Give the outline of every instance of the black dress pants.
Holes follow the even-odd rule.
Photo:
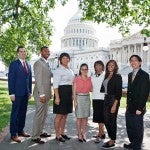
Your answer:
[[[110,95],[105,95],[104,104],[104,123],[108,133],[108,137],[109,136],[111,140],[116,140],[117,126],[117,117],[119,105],[118,105],[115,113],[111,113],[111,109],[115,100],[114,96]]]
[[[126,114],[126,124],[127,134],[130,142],[131,142],[133,149],[134,150],[141,150],[141,146],[143,141],[143,135],[144,131],[143,124],[143,114],[139,115],[134,114],[136,113],[130,113],[127,109]]]

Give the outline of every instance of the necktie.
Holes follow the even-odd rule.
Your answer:
[[[50,70],[50,67],[49,62],[46,62],[47,65]]]
[[[28,72],[25,62],[23,60],[23,68],[26,75]]]
[[[135,77],[135,73],[133,71],[132,76],[132,83],[134,81]]]

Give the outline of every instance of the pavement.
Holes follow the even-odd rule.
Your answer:
[[[5,134],[1,142],[0,143],[0,150],[101,150],[102,148],[102,144],[109,139],[106,131],[106,139],[101,141],[99,144],[95,144],[94,141],[93,135],[97,135],[96,134],[98,130],[98,126],[97,124],[92,122],[92,115],[89,119],[88,123],[87,136],[87,142],[81,143],[79,143],[77,137],[77,133],[75,123],[76,118],[74,113],[68,115],[67,123],[66,128],[66,134],[70,136],[71,140],[67,141],[64,143],[60,143],[55,140],[55,134],[53,122],[54,122],[54,115],[52,112],[52,106],[49,110],[47,119],[45,129],[47,132],[52,134],[52,136],[44,139],[46,143],[41,145],[35,143],[31,141],[31,137],[27,138],[25,138],[21,137],[22,141],[21,143],[16,143],[12,141],[11,141],[9,133]],[[114,150],[124,150],[123,145],[124,143],[128,143],[128,140],[126,132],[125,119],[125,109],[119,109],[119,111],[117,123],[118,124],[117,137],[116,144]],[[145,124],[143,146],[142,145],[142,150],[150,150],[150,109],[146,114],[144,118]],[[32,134],[33,118],[35,110],[34,106],[29,106],[28,109],[26,121],[25,132]],[[91,113],[92,114],[92,110]]]

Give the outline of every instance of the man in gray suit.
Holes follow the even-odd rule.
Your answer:
[[[49,66],[47,59],[50,55],[50,52],[48,47],[44,46],[45,47],[42,47],[40,51],[41,57],[40,59],[35,62],[34,66],[35,84],[33,95],[35,100],[35,104],[36,108],[34,117],[33,126],[32,141],[39,144],[43,144],[46,143],[42,140],[40,139],[43,138],[50,137],[51,135],[43,131],[45,124],[46,119],[48,110],[48,106],[51,95],[51,74]]]

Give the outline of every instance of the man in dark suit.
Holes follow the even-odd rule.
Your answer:
[[[149,74],[142,70],[141,67],[142,60],[141,59],[138,55],[132,55],[129,60],[130,62],[130,64],[133,70],[128,76],[128,81],[127,96],[127,100],[126,119],[126,123],[127,133],[130,143],[128,144],[124,144],[124,147],[128,149],[139,150],[141,150],[141,144],[142,146],[144,128],[143,127],[143,116],[146,110],[146,102],[148,98],[150,90],[150,85]]]
[[[29,64],[25,61],[26,57],[26,51],[24,47],[23,46],[19,46],[17,49],[17,51],[18,59],[12,62],[9,67],[8,80],[8,85],[10,98],[12,102],[12,107],[10,119],[10,129],[11,139],[16,142],[21,142],[20,138],[17,136],[29,137],[30,135],[25,132],[24,131],[25,122],[28,100],[31,96],[32,83],[32,79],[31,68]]]

